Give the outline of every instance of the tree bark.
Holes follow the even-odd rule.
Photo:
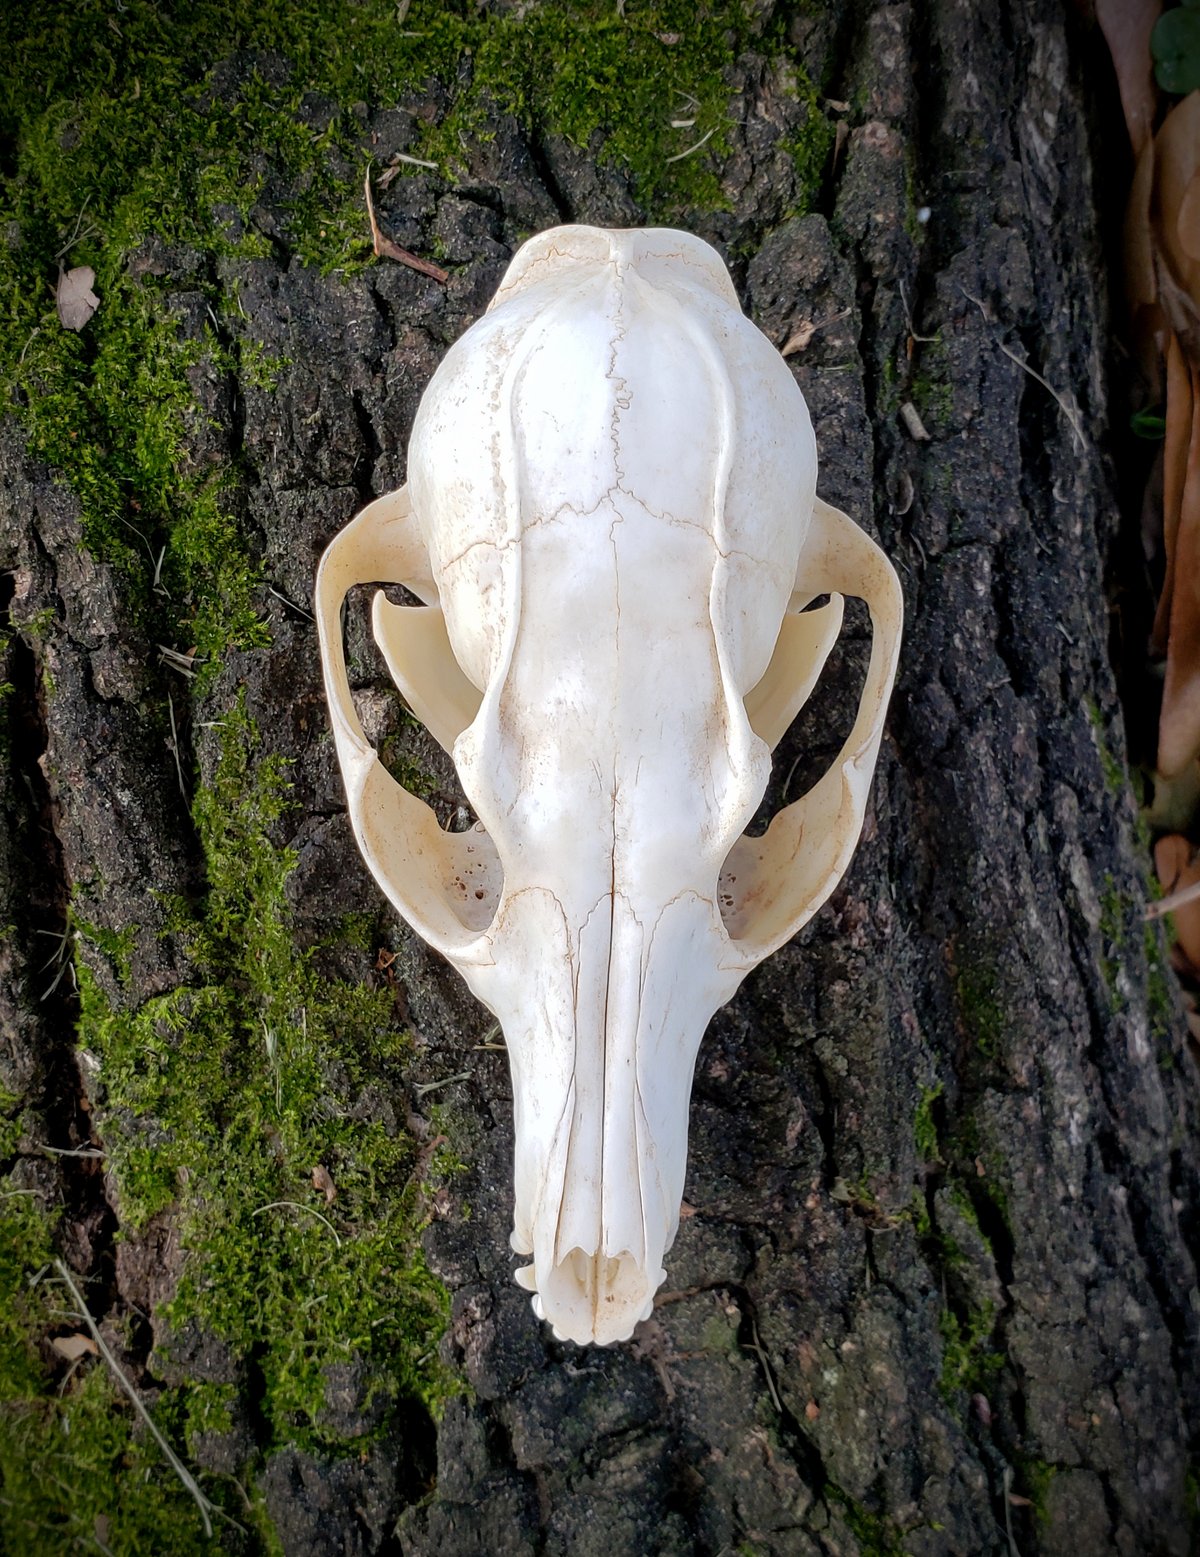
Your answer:
[[[1104,222],[1114,214],[1116,135],[1100,122],[1097,45],[1070,8],[1026,0],[1008,6],[863,2],[794,17],[789,45],[830,99],[849,105],[816,212],[789,217],[773,157],[788,110],[765,59],[743,54],[731,74],[738,126],[721,174],[730,210],[695,214],[693,229],[727,253],[750,316],[780,346],[810,321],[812,338],[789,357],[817,427],[821,493],[873,531],[902,574],[908,615],[901,667],[862,845],[830,904],[713,1019],[694,1078],[686,1210],[659,1305],[629,1345],[588,1351],[554,1343],[511,1278],[511,1097],[504,1054],[481,1048],[489,1022],[448,968],[385,911],[351,843],[323,712],[310,601],[315,557],[364,499],[400,485],[415,404],[446,347],[483,309],[521,235],[560,221],[631,225],[643,216],[620,168],[501,115],[468,154],[474,183],[449,190],[437,176],[396,181],[379,202],[392,231],[440,237],[450,285],[381,264],[343,283],[289,257],[211,261],[240,302],[242,340],[282,363],[272,389],[227,368],[197,372],[192,457],[235,461],[240,519],[260,544],[271,644],[233,653],[198,697],[174,682],[172,712],[206,783],[219,766],[219,721],[241,696],[263,745],[290,762],[294,807],[270,826],[299,861],[286,887],[297,958],[319,941],[323,968],[369,983],[378,948],[418,1041],[385,1107],[427,1133],[443,1132],[463,1165],[432,1193],[424,1251],[452,1298],[443,1356],[468,1384],[433,1427],[402,1415],[356,1459],[256,1438],[252,1416],[231,1462],[252,1468],[286,1553],[717,1555],[1187,1553],[1192,1539],[1189,1451],[1200,1423],[1196,1293],[1200,1095],[1161,935],[1142,921],[1148,890],[1111,663],[1105,576],[1117,539]],[[19,418],[4,437],[0,559],[10,572],[9,678],[17,686],[0,871],[8,895],[3,1014],[8,1085],[32,1098],[59,1145],[105,1136],[105,1105],[78,1061],[70,980],[38,1001],[39,931],[81,921],[126,938],[127,977],[84,936],[77,953],[119,1011],[195,980],[167,899],[203,891],[203,867],[172,753],[141,707],[165,681],[128,619],[113,570],[81,548],[78,497],[27,455]],[[129,1347],[149,1392],[182,1259],[170,1210],[115,1243],[122,1186],[90,1161],[30,1157],[27,1186],[66,1197],[65,1253],[79,1272],[111,1271],[103,1302],[110,1322],[144,1309],[149,1329]],[[820,696],[778,751],[769,802],[793,798],[847,726],[870,635],[853,614]],[[359,614],[350,641],[365,708],[448,817],[462,800],[446,759],[397,715]],[[200,335],[203,297],[179,254],[148,246],[184,330]],[[351,913],[370,915],[369,950],[329,950]]]

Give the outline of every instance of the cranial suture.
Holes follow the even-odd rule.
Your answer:
[[[859,836],[898,652],[903,599],[887,557],[849,518],[815,497],[816,449],[806,405],[785,361],[743,314],[720,256],[684,232],[566,227],[542,233],[519,250],[486,314],[451,348],[421,400],[409,447],[407,486],[368,505],[331,543],[321,563],[316,594],[327,695],[356,841],[395,909],[457,969],[502,1025],[512,1069],[516,1138],[513,1248],[533,1258],[516,1276],[560,1338],[603,1344],[626,1338],[650,1310],[678,1224],[685,1170],[689,1095],[696,1054],[708,1020],[751,970],[813,916],[843,874]],[[359,582],[401,583],[424,604],[404,607],[375,595],[373,632],[402,696],[451,756],[478,822],[464,833],[444,833],[431,809],[393,780],[365,738],[347,683],[339,612],[348,589]],[[833,766],[758,837],[744,835],[765,791],[771,751],[811,692],[841,627],[843,594],[867,601],[874,641],[856,720]]]

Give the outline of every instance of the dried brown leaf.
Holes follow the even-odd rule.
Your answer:
[[[1157,292],[1150,221],[1150,213],[1155,181],[1156,149],[1154,140],[1148,140],[1139,156],[1131,185],[1124,232],[1124,266],[1127,297],[1131,311],[1135,312],[1141,307],[1152,304],[1157,300]]]
[[[1200,381],[1193,374],[1190,441],[1174,549],[1175,562],[1170,604],[1170,623],[1159,730],[1158,767],[1167,777],[1179,773],[1193,760],[1200,747],[1200,392]]]
[[[64,327],[76,331],[84,327],[99,307],[99,299],[92,289],[95,279],[95,271],[89,266],[77,266],[66,272],[60,272],[56,290],[56,304],[59,320]]]
[[[1151,652],[1160,657],[1167,652],[1171,605],[1175,581],[1177,541],[1193,422],[1193,377],[1177,337],[1172,334],[1168,337],[1166,361],[1166,410],[1162,478],[1162,533],[1166,564],[1163,584],[1151,636]]]
[[[76,1333],[70,1335],[51,1338],[51,1346],[58,1355],[71,1362],[75,1362],[87,1355],[98,1355],[98,1346],[89,1334]]]
[[[323,1165],[319,1164],[312,1169],[312,1186],[324,1194],[326,1204],[331,1205],[336,1197],[337,1191],[333,1180],[327,1169]]]
[[[1096,16],[1109,48],[1117,78],[1123,111],[1135,156],[1139,154],[1150,136],[1158,100],[1149,38],[1162,9],[1161,0],[1096,0]]]
[[[1155,141],[1151,138],[1146,141],[1137,163],[1131,186],[1124,226],[1124,275],[1130,338],[1150,402],[1158,401],[1161,394],[1161,350],[1167,333],[1158,299],[1157,271],[1150,217],[1155,175]]]
[[[1155,139],[1155,168],[1150,208],[1150,224],[1157,259],[1156,276],[1160,301],[1168,321],[1193,362],[1200,365],[1200,256],[1200,235],[1194,230],[1200,217],[1200,91],[1194,91],[1176,105],[1164,121]]]
[[[1178,235],[1181,248],[1191,260],[1200,261],[1200,173],[1195,173],[1186,187],[1180,201],[1177,224]]]
[[[807,347],[814,335],[817,327],[812,319],[804,319],[796,328],[781,348],[781,355],[785,357],[802,351]]]

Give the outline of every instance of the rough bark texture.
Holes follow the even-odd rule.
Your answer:
[[[732,210],[693,221],[729,254],[749,313],[780,344],[806,319],[819,328],[792,361],[816,422],[823,494],[873,529],[902,572],[909,615],[902,666],[863,844],[831,904],[714,1019],[694,1079],[687,1207],[661,1303],[630,1345],[590,1352],[553,1344],[511,1279],[511,1101],[503,1053],[476,1049],[489,1025],[451,972],[381,908],[351,843],[323,712],[313,625],[303,615],[319,550],[365,498],[400,484],[414,407],[444,349],[483,308],[521,234],[563,220],[632,224],[640,215],[624,176],[551,135],[531,143],[508,118],[469,154],[475,183],[451,189],[434,175],[395,182],[381,204],[400,243],[441,242],[450,285],[382,264],[345,283],[277,257],[219,262],[238,288],[247,337],[284,362],[273,390],[198,370],[194,455],[236,459],[243,520],[261,540],[272,646],[232,655],[185,723],[202,776],[214,771],[217,720],[242,689],[267,751],[291,758],[296,808],[276,825],[299,859],[287,886],[300,947],[365,909],[393,942],[395,976],[418,1040],[405,1087],[468,1074],[430,1097],[465,1167],[436,1193],[425,1251],[453,1295],[445,1357],[470,1385],[437,1423],[435,1478],[401,1428],[350,1459],[279,1448],[257,1474],[288,1557],[404,1552],[409,1557],[702,1554],[1184,1553],[1189,1550],[1189,1445],[1200,1424],[1196,1288],[1200,1096],[1157,940],[1142,930],[1145,877],[1107,648],[1105,565],[1116,535],[1105,362],[1109,329],[1091,46],[1062,7],[1026,0],[1009,8],[929,1],[834,8],[791,25],[796,56],[852,111],[819,213],[788,219],[772,151],[787,104],[753,54],[738,62],[735,150],[721,170]],[[4,436],[0,543],[17,627],[48,607],[53,618],[8,651],[23,715],[0,841],[5,919],[24,927],[3,948],[4,1061],[10,1086],[39,1098],[62,1146],[89,1087],[72,1062],[68,985],[38,1003],[31,929],[60,929],[68,895],[89,924],[133,934],[125,983],[84,945],[110,1001],[129,1007],[188,979],[162,896],[197,889],[199,862],[164,734],[138,715],[152,660],[125,626],[118,586],[80,544],[78,501],[30,460],[16,424]],[[114,1316],[143,1308],[142,1366],[181,1264],[168,1213],[122,1243],[106,1299]],[[868,640],[858,618],[830,666],[831,689],[780,748],[772,800],[793,795],[847,720]],[[30,1160],[26,1183],[65,1185],[73,1264],[93,1271],[120,1218],[119,1190],[88,1162]],[[188,256],[147,248],[187,330],[204,322]],[[428,740],[404,727],[398,737],[448,816],[459,800],[452,771]],[[350,640],[377,735],[399,729],[360,619]],[[213,1447],[209,1472],[253,1462],[254,1417]],[[329,1402],[356,1432],[370,1388],[350,1376]],[[913,403],[929,438],[914,440],[896,413]],[[368,120],[386,152],[399,113]],[[192,1376],[242,1378],[200,1354]],[[342,970],[368,979],[369,956],[346,951]],[[428,1114],[414,1092],[390,1106]]]

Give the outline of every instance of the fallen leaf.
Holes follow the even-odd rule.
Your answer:
[[[76,331],[82,329],[99,307],[99,300],[92,289],[95,279],[95,271],[89,266],[78,266],[64,273],[60,271],[56,292],[57,313],[63,327]]]
[[[1159,658],[1167,653],[1171,605],[1175,580],[1177,539],[1186,478],[1193,417],[1192,394],[1192,376],[1177,337],[1172,334],[1168,339],[1166,361],[1166,412],[1164,432],[1162,482],[1162,532],[1165,557],[1165,575],[1151,635],[1151,652]]]
[[[1193,363],[1200,365],[1200,234],[1196,231],[1200,221],[1200,89],[1181,101],[1167,116],[1155,139],[1155,162],[1149,216],[1156,257],[1156,279],[1160,302],[1168,321]]]
[[[785,357],[804,350],[811,340],[816,330],[816,324],[810,319],[804,319],[798,326],[781,348],[781,355]]]
[[[326,1204],[330,1206],[336,1197],[336,1187],[327,1169],[323,1165],[317,1164],[312,1170],[312,1186],[324,1194]]]
[[[1167,777],[1178,774],[1193,761],[1200,748],[1200,376],[1194,369],[1191,376],[1191,428],[1174,549],[1174,569],[1169,608],[1169,629],[1159,733],[1158,768]]]
[[[98,1348],[93,1338],[84,1332],[70,1335],[51,1338],[51,1346],[58,1355],[71,1362],[75,1362],[86,1355],[98,1355]]]
[[[1123,243],[1124,278],[1132,341],[1150,401],[1161,400],[1161,372],[1160,353],[1166,332],[1158,297],[1157,276],[1150,218],[1156,159],[1154,138],[1149,138],[1145,143],[1134,172],[1124,226]]]
[[[1152,33],[1161,13],[1161,0],[1096,0],[1096,16],[1109,48],[1117,78],[1123,111],[1135,156],[1139,155],[1150,135],[1157,105],[1158,93],[1153,74],[1150,42]]]

